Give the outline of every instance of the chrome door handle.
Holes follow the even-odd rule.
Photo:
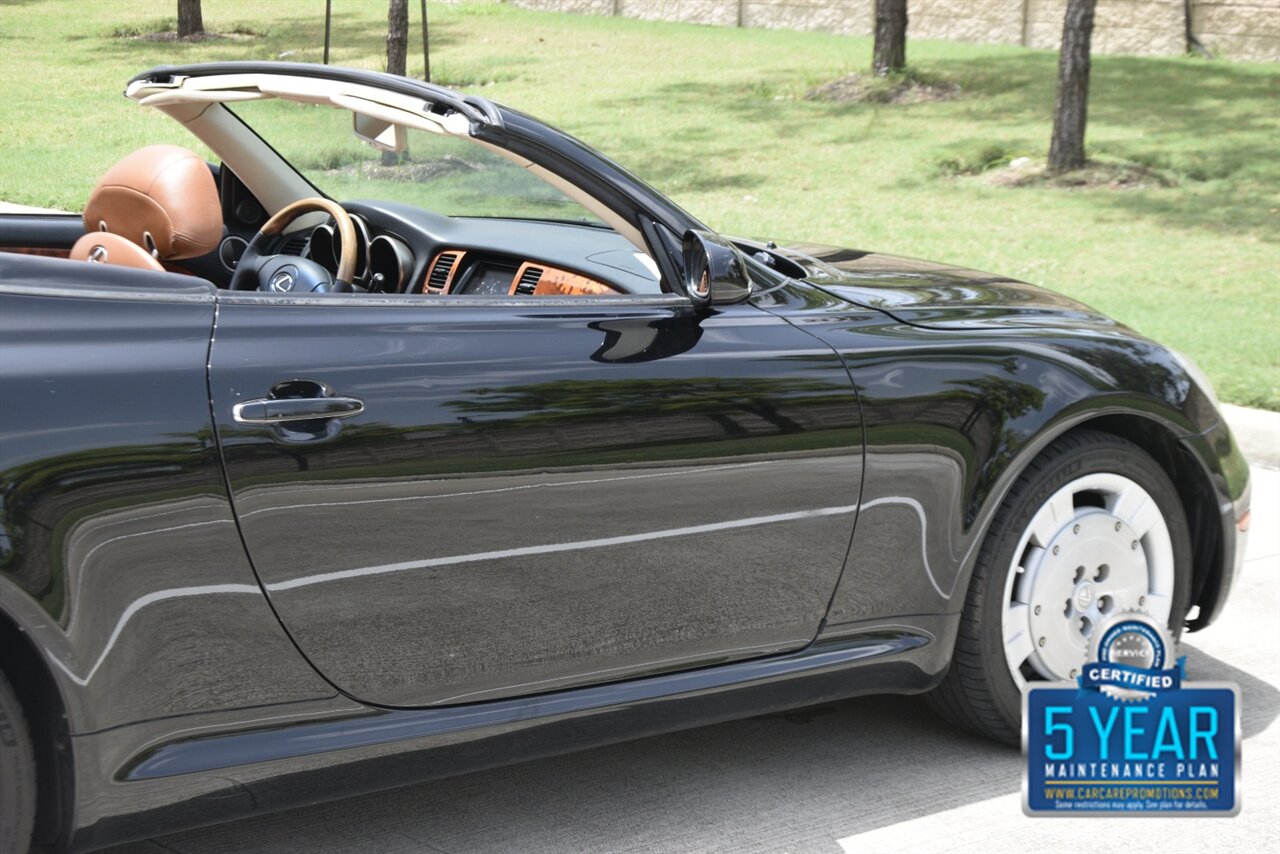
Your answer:
[[[364,412],[364,403],[358,399],[345,397],[309,397],[305,398],[262,398],[234,404],[232,413],[235,421],[247,424],[266,424],[351,417]]]

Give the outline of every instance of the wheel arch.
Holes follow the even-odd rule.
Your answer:
[[[1188,601],[1192,613],[1214,590],[1221,579],[1223,570],[1224,547],[1220,513],[1215,498],[1215,491],[1209,475],[1179,440],[1179,436],[1159,420],[1133,413],[1116,413],[1093,418],[1073,426],[1061,435],[1085,429],[1108,433],[1132,442],[1153,458],[1168,475],[1176,488],[1182,507],[1192,547],[1192,587]],[[1191,617],[1187,622],[1187,628],[1194,631],[1202,627]]]
[[[1024,445],[1022,452],[1013,459],[1001,478],[1000,488],[988,494],[986,520],[988,526],[1010,490],[1029,464],[1052,444],[1071,434],[1087,430],[1106,433],[1132,442],[1153,458],[1173,482],[1183,509],[1192,547],[1193,570],[1189,604],[1192,611],[1201,604],[1212,602],[1224,570],[1224,546],[1221,520],[1212,479],[1199,462],[1180,440],[1183,436],[1166,420],[1153,413],[1128,410],[1111,410],[1086,413],[1060,419]],[[970,560],[958,590],[965,590],[971,581],[974,561]],[[1194,631],[1204,626],[1193,618],[1187,620],[1187,629]],[[977,543],[979,547],[991,531],[984,529]]]
[[[1016,484],[1047,449],[1078,436],[1064,450],[1088,448],[1087,436],[1097,447],[1112,447],[1115,438],[1137,445],[1168,477],[1183,508],[1192,561],[1190,586],[1185,607],[1195,607],[1217,571],[1221,578],[1221,519],[1212,478],[1187,445],[1187,431],[1179,431],[1176,420],[1164,419],[1158,407],[1147,412],[1113,408],[1080,411],[1061,415],[1026,440],[1000,475],[998,488],[990,490],[983,504],[983,524],[973,544],[973,552],[981,552],[989,537],[995,537],[998,560],[978,573],[978,555],[966,565],[956,591],[961,594],[965,610],[956,616],[956,637],[952,665],[942,683],[930,696],[930,703],[947,719],[977,732],[1016,744],[1018,729],[1017,695],[1002,687],[1007,680],[991,669],[1007,670],[1001,643],[1003,628],[992,638],[992,604],[1006,588],[991,579],[1004,579],[1008,564],[1007,538],[994,524],[998,518],[1013,522],[1004,531],[1017,535],[1022,505],[1010,495],[1026,500],[1037,493],[1017,491]],[[1084,456],[1051,464],[1057,476],[1076,476]],[[1037,496],[1029,505],[1032,511],[1041,499]],[[1048,495],[1054,484],[1038,495]],[[1178,522],[1169,519],[1171,530]]]
[[[42,845],[56,846],[63,841],[70,825],[70,811],[74,802],[74,766],[66,702],[45,658],[39,652],[27,631],[4,609],[0,607],[0,668],[18,696],[32,739],[36,761],[37,801],[34,841]]]

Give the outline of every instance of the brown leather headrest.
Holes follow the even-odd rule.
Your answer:
[[[164,271],[164,266],[144,249],[121,236],[109,232],[93,231],[82,235],[73,246],[69,255],[70,259],[123,266],[160,272]]]
[[[154,248],[156,257],[166,260],[188,258],[207,254],[217,247],[222,235],[221,207],[213,177],[205,161],[190,150],[175,145],[153,145],[135,151],[119,161],[109,169],[92,192],[84,212],[85,228],[89,232],[104,230],[119,235],[148,250]]]

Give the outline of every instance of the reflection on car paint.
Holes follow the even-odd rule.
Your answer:
[[[203,382],[213,301],[139,299],[130,272],[95,271],[105,282],[117,278],[128,299],[114,300],[0,294],[0,332],[6,344],[3,365],[6,400],[22,400],[21,406],[0,406],[0,443],[5,455],[0,477],[0,524],[13,547],[0,561],[0,605],[32,615],[30,631],[63,678],[74,732],[92,732],[148,719],[330,696],[335,693],[297,652],[266,603],[246,558],[219,467]],[[237,592],[199,598],[206,605],[193,614],[182,605],[191,589]],[[73,282],[89,266],[48,260]],[[252,643],[258,655],[243,656],[243,643]],[[174,284],[175,295],[192,286]]]
[[[388,294],[282,298],[220,292],[201,279],[0,253],[0,376],[9,405],[0,409],[0,609],[48,660],[66,716],[45,718],[67,786],[66,840],[87,847],[688,726],[879,691],[927,691],[946,671],[972,557],[1013,477],[1054,437],[1085,420],[1123,416],[1173,445],[1196,479],[1203,523],[1232,533],[1197,560],[1203,620],[1217,612],[1235,564],[1234,513],[1247,508],[1247,469],[1213,405],[1165,350],[1081,305],[1003,277],[854,250],[801,246],[747,262],[757,289],[750,304],[696,309],[676,291],[640,298],[473,301]],[[298,72],[380,85],[475,115],[477,138],[532,160],[640,226],[657,249],[704,225],[596,152],[528,117],[425,84],[349,70],[301,68]],[[372,229],[410,239],[421,263],[441,244],[514,254],[544,243],[569,266],[652,293],[657,279],[614,269],[592,254],[631,246],[621,235],[550,223],[454,220],[401,205],[352,202]],[[293,379],[310,379],[367,404],[352,421],[245,427],[229,420],[232,405]],[[217,259],[191,259],[192,272],[226,283]],[[22,230],[78,238],[81,223]],[[154,71],[160,88],[201,68]],[[264,75],[290,68],[274,62],[251,66]],[[248,194],[226,168],[224,187]]]
[[[718,522],[586,540],[516,547],[487,552],[445,556],[415,561],[369,566],[312,575],[266,584],[268,591],[280,591],[336,581],[445,566],[608,547],[782,523],[826,516],[850,515],[857,511],[858,505],[847,505],[728,520]]]
[[[357,698],[394,705],[425,705],[461,695],[495,698],[525,681],[564,687],[589,683],[600,672],[639,674],[801,648],[814,639],[844,560],[862,476],[856,395],[841,362],[829,348],[783,321],[747,306],[701,318],[685,309],[644,306],[530,306],[518,313],[482,307],[440,313],[422,302],[392,316],[339,306],[286,307],[238,302],[221,308],[211,364],[212,388],[237,514],[256,570],[292,637],[326,676]],[[313,441],[304,423],[286,431],[244,427],[223,418],[230,405],[285,375],[315,379],[365,403],[364,414],[344,421],[333,440]],[[350,344],[340,355],[321,345],[339,327]],[[286,329],[288,341],[267,341],[257,330]]]

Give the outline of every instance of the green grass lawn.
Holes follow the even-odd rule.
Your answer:
[[[1200,361],[1226,401],[1280,410],[1280,68],[1274,65],[1096,56],[1090,108],[1089,152],[1100,159],[1145,164],[1177,184],[1121,190],[993,187],[982,175],[954,177],[955,168],[1021,155],[1041,159],[1047,151],[1057,55],[1004,47],[914,41],[908,44],[909,59],[921,72],[956,80],[964,94],[954,101],[913,104],[852,104],[805,100],[810,88],[869,64],[870,40],[809,33],[708,28],[611,18],[532,13],[495,5],[455,7],[431,3],[434,77],[538,115],[608,153],[718,230],[751,237],[825,242],[948,261],[1033,281],[1083,300]],[[257,33],[190,45],[116,37],[113,32],[156,30],[172,3],[0,0],[0,200],[78,210],[99,174],[123,152],[157,141],[190,143],[178,125],[119,96],[128,77],[152,64],[231,59],[321,60],[322,2],[207,0],[203,14],[208,29]],[[378,69],[384,52],[385,4],[381,0],[335,0],[333,62]],[[409,70],[421,74],[420,55]]]

